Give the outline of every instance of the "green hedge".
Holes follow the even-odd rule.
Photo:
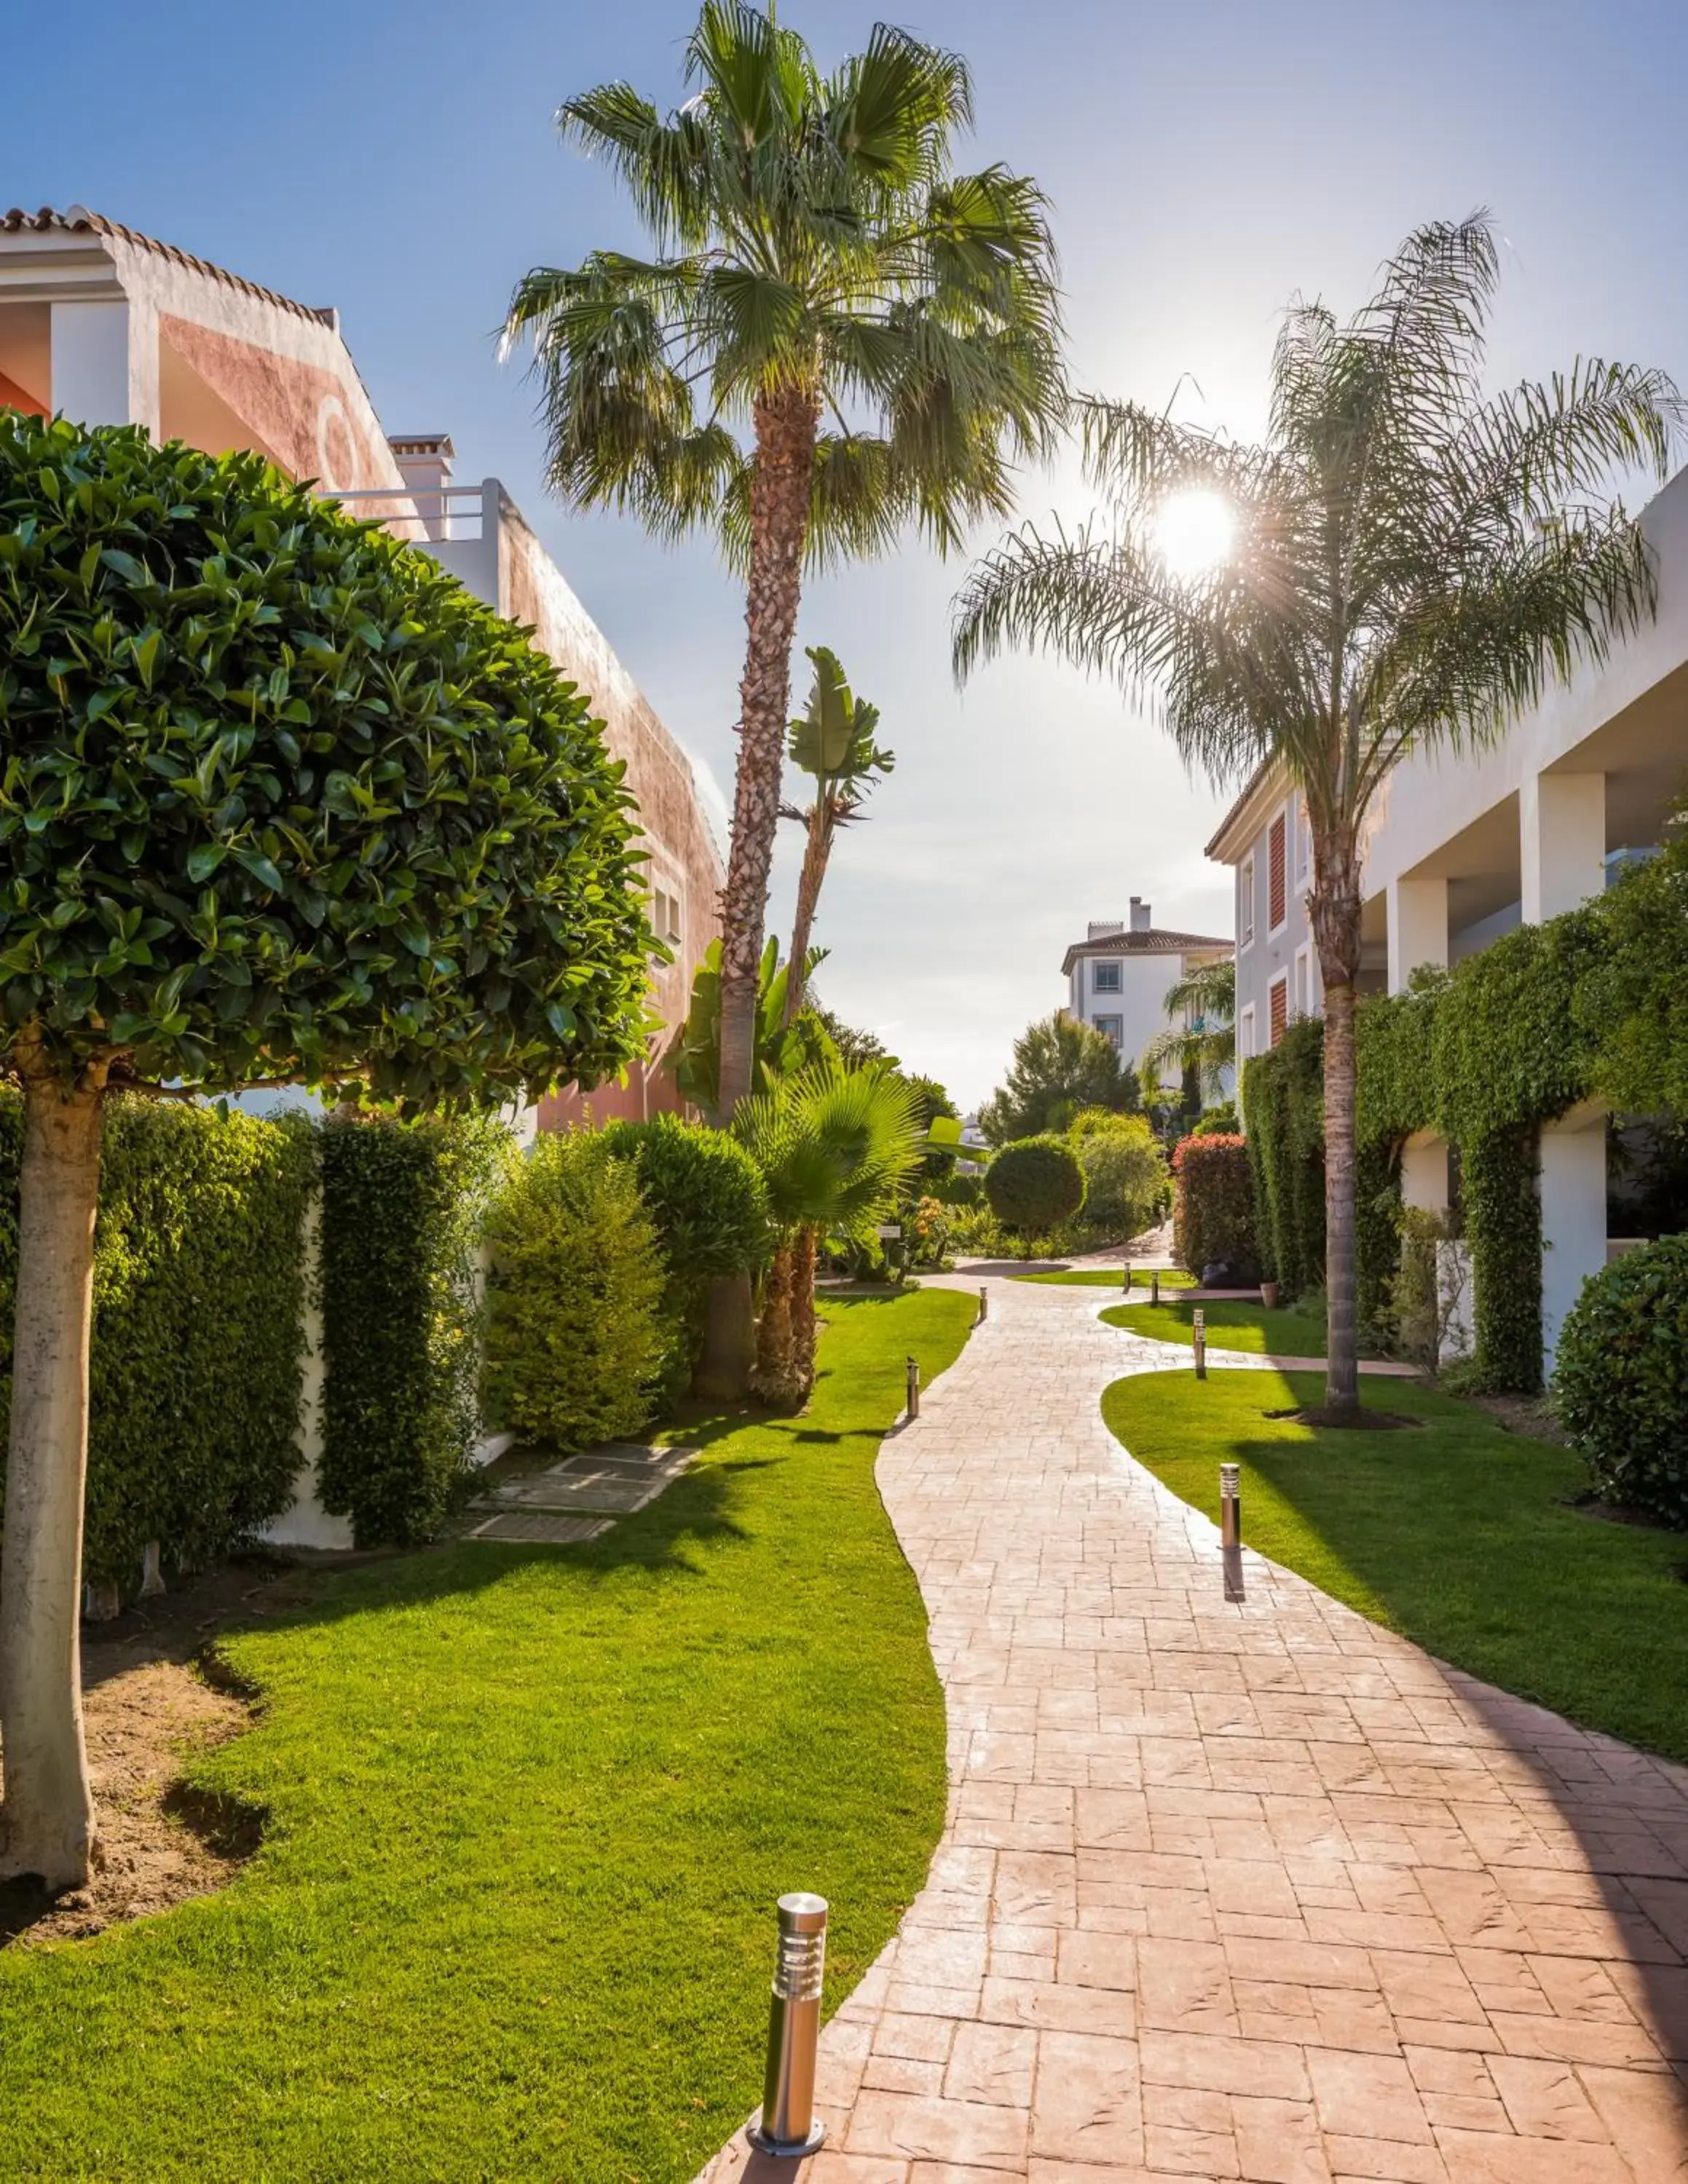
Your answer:
[[[248,1541],[289,1505],[298,1465],[305,1290],[302,1225],[316,1172],[314,1134],[301,1117],[273,1122],[182,1104],[121,1097],[108,1103],[95,1260],[85,1563],[91,1581],[134,1590],[145,1545],[159,1540],[167,1570],[192,1570]],[[21,1117],[19,1099],[8,1090],[0,1102],[0,1404],[9,1407]]]
[[[485,1208],[512,1151],[509,1132],[493,1117],[441,1114],[414,1120],[330,1118],[321,1129],[322,1178],[321,1295],[325,1366],[320,1496],[329,1513],[349,1516],[357,1545],[410,1544],[433,1535],[472,1476],[467,1468],[478,1426],[480,1231]]]
[[[1322,1077],[1322,1025],[1308,1017],[1288,1027],[1277,1049],[1244,1065],[1244,1107],[1251,1173],[1254,1178],[1256,1237],[1263,1277],[1277,1282],[1283,1301],[1322,1286],[1324,1277],[1324,1226]]]
[[[1561,1332],[1552,1391],[1560,1421],[1590,1467],[1595,1490],[1601,1498],[1679,1529],[1688,1529],[1688,1236],[1675,1234],[1626,1256],[1587,1280]]]

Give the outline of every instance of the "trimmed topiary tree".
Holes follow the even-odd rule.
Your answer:
[[[95,1833],[81,1733],[77,1655],[93,1234],[105,1101],[123,1087],[176,1096],[285,1081],[362,1090],[415,1104],[487,1102],[613,1073],[640,1050],[649,933],[636,900],[629,800],[582,699],[545,658],[421,554],[336,511],[247,453],[215,459],[128,427],[97,430],[0,414],[0,972],[6,1006],[0,1048],[24,1095],[18,1294],[0,1615],[0,1722],[6,1771],[0,1876],[33,1874],[57,1890],[86,1879]]]
[[[1260,1265],[1255,1225],[1254,1190],[1247,1145],[1243,1137],[1214,1134],[1182,1139],[1173,1156],[1175,1250],[1180,1263],[1199,1278],[1205,1266],[1222,1263],[1244,1279]]]
[[[1688,1529],[1688,1235],[1674,1235],[1626,1255],[1588,1279],[1560,1332],[1552,1385],[1553,1407],[1570,1438],[1587,1462],[1600,1498],[1642,1512],[1663,1524]]]
[[[1003,1147],[993,1158],[985,1177],[985,1195],[993,1213],[1003,1225],[1024,1235],[1045,1235],[1078,1212],[1085,1202],[1085,1173],[1072,1148],[1059,1137],[1046,1135],[1021,1139]]]

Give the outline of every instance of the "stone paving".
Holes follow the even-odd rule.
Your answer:
[[[516,1474],[489,1487],[469,1505],[467,1537],[483,1541],[568,1544],[590,1539],[609,1529],[617,1516],[633,1513],[648,1506],[691,1463],[696,1451],[682,1447],[617,1442],[606,1444],[574,1455],[538,1472]]]
[[[1188,1368],[1188,1357],[1099,1324],[1096,1291],[992,1280],[989,1318],[879,1458],[880,1490],[923,1588],[948,1706],[952,1791],[947,1831],[901,1931],[823,2035],[820,2097],[828,2146],[802,2165],[752,2154],[739,2137],[704,2171],[709,2184],[1174,2184],[1232,2178],[1274,2184],[1663,2184],[1688,2179],[1688,1774],[1460,1675],[1249,1552],[1244,1604],[1224,1605],[1216,1533],[1121,1451],[1099,1419],[1099,1390],[1125,1371]]]

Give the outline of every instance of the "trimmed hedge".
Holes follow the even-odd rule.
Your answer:
[[[1603,1500],[1638,1510],[1675,1529],[1688,1529],[1688,1237],[1677,1234],[1627,1255],[1588,1280],[1559,1334],[1553,1388],[1556,1409],[1572,1440],[1587,1461],[1596,1491]]]
[[[189,1571],[245,1544],[289,1505],[300,1457],[297,1442],[302,1390],[305,1214],[316,1176],[315,1135],[302,1117],[265,1122],[242,1113],[132,1097],[108,1102],[95,1259],[84,1568],[92,1582],[133,1591],[146,1544],[158,1540],[167,1570]],[[0,1100],[0,1413],[9,1408],[22,1105],[9,1089]]]
[[[480,1226],[493,1189],[513,1154],[510,1132],[494,1117],[439,1114],[414,1120],[330,1118],[322,1127],[321,1295],[325,1366],[319,1495],[328,1512],[349,1516],[358,1546],[412,1544],[432,1536],[466,1488],[478,1421]]]
[[[1086,1201],[1086,1178],[1077,1156],[1063,1139],[1050,1134],[1020,1139],[1003,1147],[992,1159],[984,1178],[985,1195],[996,1220],[1022,1234],[1045,1235],[1076,1214]]]
[[[1211,1134],[1202,1137],[1187,1136],[1179,1142],[1173,1154],[1175,1253],[1182,1266],[1199,1277],[1204,1268],[1220,1262],[1243,1275],[1260,1264],[1249,1158],[1245,1139],[1235,1135]]]

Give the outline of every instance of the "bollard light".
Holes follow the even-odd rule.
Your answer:
[[[1151,1304],[1157,1306],[1160,1301],[1159,1270],[1154,1270],[1151,1276]]]
[[[1240,1466],[1235,1462],[1221,1464],[1221,1534],[1224,1596],[1227,1602],[1240,1602],[1245,1598],[1240,1537]]]
[[[1199,1379],[1205,1379],[1205,1310],[1199,1306],[1193,1309],[1193,1337],[1195,1376]]]
[[[978,1293],[979,1304],[978,1320],[982,1323],[988,1316],[988,1292],[986,1285],[981,1284]]]
[[[779,1941],[770,2008],[763,2102],[760,2115],[747,2131],[750,2142],[762,2153],[798,2159],[813,2153],[824,2139],[824,2126],[814,2118],[813,2105],[828,1908],[826,1899],[807,1892],[783,1895],[778,1901]]]
[[[917,1361],[912,1355],[907,1358],[906,1373],[907,1392],[907,1416],[911,1419],[918,1418],[919,1412],[919,1372]]]
[[[1123,1265],[1121,1290],[1129,1293],[1132,1284],[1132,1264],[1127,1260]]]

